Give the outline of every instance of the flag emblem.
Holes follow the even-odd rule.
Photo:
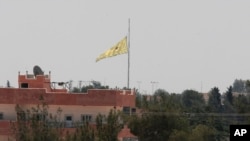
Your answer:
[[[100,55],[98,56],[100,57],[96,58],[96,62],[97,62],[102,59],[109,57],[111,57],[122,54],[128,53],[127,41],[127,37],[124,38],[119,42],[115,45]]]

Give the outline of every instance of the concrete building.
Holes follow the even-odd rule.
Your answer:
[[[68,92],[66,88],[58,89],[52,86],[56,83],[52,83],[50,73],[49,75],[45,75],[41,73],[37,75],[27,73],[22,76],[19,72],[18,77],[18,88],[0,88],[0,140],[6,140],[10,134],[10,121],[15,121],[17,118],[17,114],[15,108],[17,104],[24,109],[29,109],[39,104],[40,102],[39,98],[42,96],[49,107],[48,112],[54,114],[58,111],[58,108],[62,109],[61,115],[61,119],[65,124],[65,128],[74,128],[74,122],[89,122],[95,124],[95,117],[99,114],[107,115],[111,109],[119,110],[125,112],[129,114],[135,111],[135,94],[133,90],[104,89],[91,89],[86,93],[72,93]],[[64,83],[57,83],[61,85],[64,85]]]

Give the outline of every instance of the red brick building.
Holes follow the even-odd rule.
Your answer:
[[[50,75],[46,75],[42,74],[36,75],[25,73],[27,74],[22,75],[18,74],[18,88],[0,88],[0,140],[7,140],[9,133],[10,121],[15,121],[17,117],[15,107],[18,103],[23,109],[28,109],[35,106],[40,103],[39,97],[43,96],[44,100],[49,106],[49,113],[56,113],[58,108],[62,108],[62,114],[61,112],[62,119],[65,123],[65,126],[70,128],[74,127],[73,122],[85,121],[92,122],[94,125],[95,118],[99,113],[102,114],[107,115],[111,109],[114,109],[130,113],[135,111],[135,95],[133,90],[104,89],[91,89],[86,93],[72,93],[68,92],[66,88],[60,89],[56,89],[50,86],[52,85]]]

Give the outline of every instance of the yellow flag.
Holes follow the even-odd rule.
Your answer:
[[[96,62],[100,60],[105,58],[114,56],[127,53],[128,52],[127,41],[127,37],[124,38],[114,46],[103,53],[96,59]]]

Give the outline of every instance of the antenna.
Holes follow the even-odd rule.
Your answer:
[[[38,75],[44,75],[44,73],[41,68],[37,65],[33,67],[33,72],[35,76]]]

